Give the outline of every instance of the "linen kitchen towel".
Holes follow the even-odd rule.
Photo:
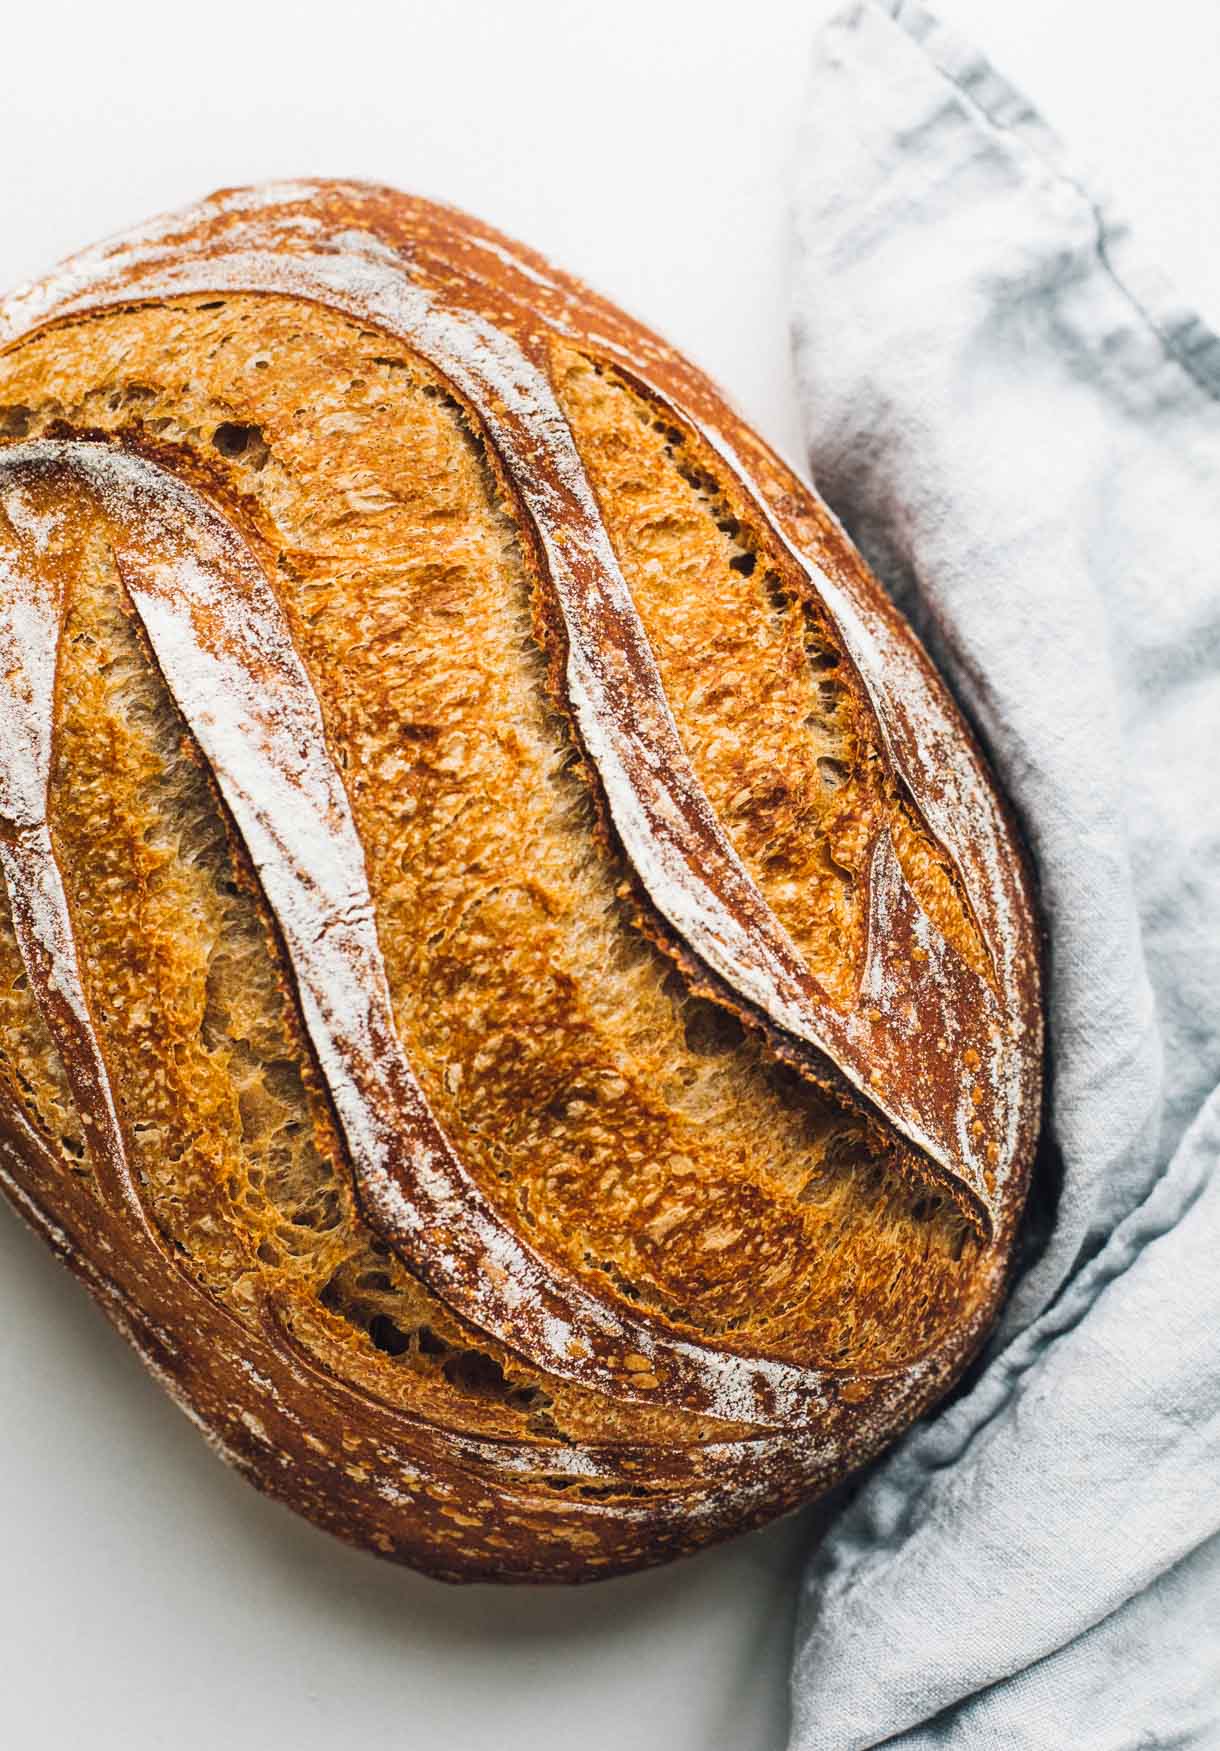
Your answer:
[[[986,62],[919,7],[896,1],[849,5],[819,37],[795,176],[795,356],[810,451],[819,487],[917,627],[981,735],[1033,848],[1048,939],[1049,1098],[1029,1254],[981,1373],[945,1411],[914,1430],[867,1482],[816,1553],[802,1590],[793,1676],[793,1751],[886,1745],[1124,1750],[1138,1746],[1220,1746],[1220,1012],[1220,341],[1158,283],[1108,205],[1091,194],[1046,126]]]

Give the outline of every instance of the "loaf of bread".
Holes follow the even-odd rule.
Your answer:
[[[946,1390],[978,1346],[1001,1296],[1039,1122],[1041,1034],[1037,945],[1022,854],[973,741],[917,644],[823,505],[671,349],[545,261],[457,213],[377,187],[328,183],[234,190],[87,252],[0,303],[0,1178],[10,1199],[80,1277],[220,1452],[259,1487],[340,1536],[448,1579],[585,1580],[661,1561],[788,1510],[871,1457]]]

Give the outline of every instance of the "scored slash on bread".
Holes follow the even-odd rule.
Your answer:
[[[977,1345],[1000,1295],[1037,1130],[1041,1041],[1036,944],[1020,854],[973,743],[919,648],[822,507],[673,352],[577,284],[460,215],[374,187],[320,183],[231,192],[84,254],[0,306],[0,811],[10,919],[0,947],[14,975],[0,1017],[9,1118],[4,1179],[203,1424],[254,1481],[338,1533],[450,1578],[580,1579],[663,1558],[790,1507],[874,1452],[945,1388]]]

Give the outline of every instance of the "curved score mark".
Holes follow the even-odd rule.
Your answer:
[[[420,1277],[467,1319],[553,1374],[642,1403],[667,1403],[730,1421],[775,1427],[828,1406],[830,1373],[688,1343],[608,1306],[550,1267],[503,1223],[459,1161],[431,1111],[402,1050],[377,936],[362,847],[340,775],[327,749],[321,708],[281,607],[257,559],[233,526],[194,490],[141,457],[96,443],[39,441],[0,449],[0,496],[39,481],[91,496],[109,529],[120,574],[164,678],[204,754],[249,852],[293,966],[307,1030],[336,1109],[365,1213]],[[32,800],[52,877],[6,856],[15,916],[38,913],[44,891],[57,895],[55,921],[21,937],[23,956],[49,1023],[75,1055],[75,1036],[55,993],[62,978],[72,995],[67,1009],[92,1042],[86,1073],[104,1100],[113,1150],[123,1150],[104,1064],[88,1019],[66,905],[46,825],[53,663],[44,653],[58,643],[60,600],[29,616],[29,575],[45,571],[28,549],[10,569],[5,654],[22,651],[2,707],[4,807],[20,812]],[[646,1356],[658,1386],[647,1391],[632,1381],[626,1355]],[[892,1384],[908,1391],[922,1365],[894,1372]]]
[[[833,579],[787,533],[729,441],[628,366],[614,360],[611,369],[722,462],[754,525],[764,530],[828,616],[870,708],[885,757],[894,776],[911,791],[915,813],[962,883],[996,982],[981,977],[929,920],[899,864],[888,826],[876,831],[868,848],[866,959],[854,1008],[845,1016],[830,1007],[824,1020],[835,1057],[863,1068],[866,1094],[944,1171],[945,1156],[927,1144],[929,1134],[950,1151],[949,1177],[965,1188],[992,1233],[1006,1175],[1020,1156],[1023,1082],[1019,1045],[1024,1023],[1007,1017],[996,988],[1010,994],[1018,978],[1003,825],[994,795],[977,774],[961,731],[926,684],[917,652],[898,638],[884,617]],[[933,782],[912,786],[911,771],[932,776]]]
[[[50,530],[21,493],[19,474],[0,464],[0,676],[0,859],[19,953],[64,1068],[98,1174],[107,1190],[134,1215],[146,1234],[152,1234],[146,1213],[136,1192],[102,1054],[86,1000],[66,896],[47,821],[58,653],[64,603],[62,584],[54,565],[22,562],[44,550]]]

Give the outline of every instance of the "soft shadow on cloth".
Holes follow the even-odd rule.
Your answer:
[[[1048,939],[1049,1133],[1063,1176],[1049,1236],[1018,1281],[986,1363],[969,1390],[909,1436],[871,1478],[816,1554],[802,1589],[793,1678],[793,1751],[881,1745],[1111,1748],[1220,1745],[1220,590],[1220,341],[1147,269],[1109,205],[1092,196],[1040,119],[981,57],[916,6],[853,3],[820,34],[795,173],[795,355],[812,465],[820,489],[913,620],[982,736],[1033,848]]]

